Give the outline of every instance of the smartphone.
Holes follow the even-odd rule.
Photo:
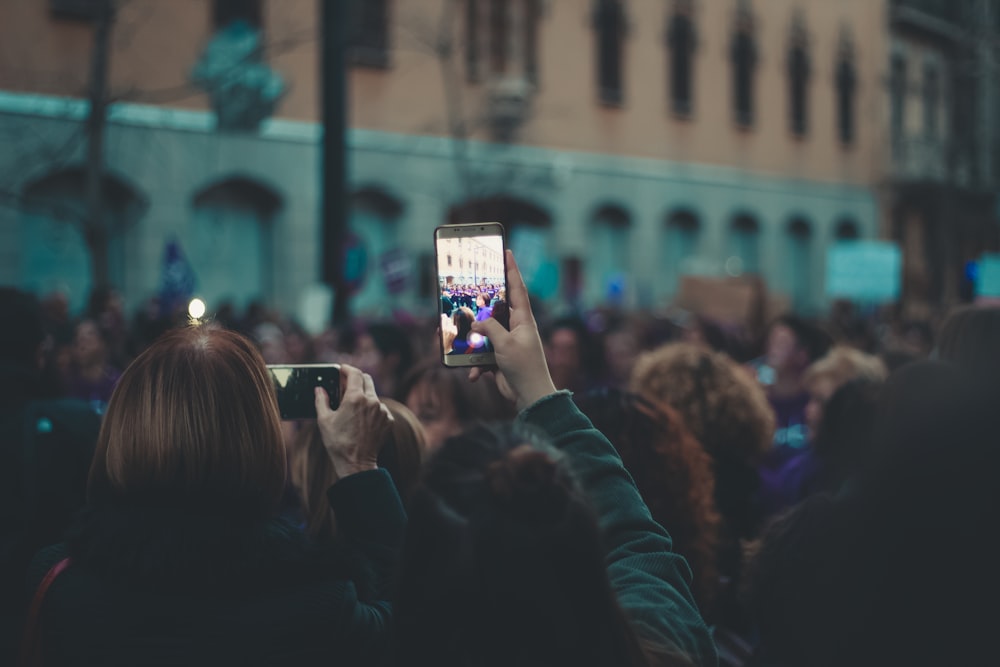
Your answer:
[[[495,351],[488,338],[471,331],[471,322],[488,318],[497,319],[505,328],[509,328],[505,259],[505,236],[503,227],[499,222],[452,224],[440,226],[434,231],[437,269],[440,325],[441,358],[443,365],[451,367],[486,366],[495,364]]]
[[[310,365],[267,365],[274,384],[282,420],[315,419],[317,416],[315,406],[315,386],[323,387],[329,396],[332,410],[339,406],[341,391],[340,366],[336,364],[312,364]]]

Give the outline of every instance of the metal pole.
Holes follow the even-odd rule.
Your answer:
[[[92,289],[109,286],[108,246],[109,230],[106,218],[103,188],[103,149],[107,107],[108,52],[113,9],[111,0],[100,0],[97,21],[94,32],[89,97],[89,114],[86,122],[87,150],[85,177],[86,217],[84,221],[84,235],[91,257]]]
[[[343,324],[350,319],[349,297],[344,274],[344,244],[347,227],[347,149],[346,142],[347,120],[347,75],[346,68],[348,0],[321,0],[321,76],[323,133],[322,148],[322,166],[323,280],[334,289],[333,324]]]

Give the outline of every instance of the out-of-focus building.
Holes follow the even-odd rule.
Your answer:
[[[548,304],[662,306],[675,297],[683,276],[762,275],[771,290],[806,312],[822,309],[825,250],[832,243],[880,234],[880,204],[889,144],[884,116],[890,46],[889,11],[882,0],[367,0],[355,3],[349,83],[352,283],[354,312],[385,314],[398,307],[434,311],[432,232],[442,222],[501,220],[532,290]],[[159,289],[164,244],[176,240],[195,270],[200,292],[212,306],[227,298],[241,305],[259,296],[272,305],[289,307],[320,274],[319,23],[316,0],[132,0],[120,4],[113,25],[109,56],[111,105],[105,135],[105,192],[110,276],[132,306]],[[0,224],[0,281],[44,290],[63,284],[79,304],[89,280],[84,210],[87,101],[97,0],[5,0],[0,6]]]
[[[885,115],[890,147],[883,189],[883,234],[900,242],[904,256],[903,311],[910,317],[927,317],[941,305],[953,305],[962,295],[966,266],[986,252],[1000,249],[997,194],[1000,189],[1000,122],[1000,78],[997,64],[1000,53],[1000,7],[986,0],[891,0],[889,12],[891,34]]]

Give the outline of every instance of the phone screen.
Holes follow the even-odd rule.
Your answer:
[[[329,396],[332,409],[337,409],[340,399],[340,367],[335,364],[315,364],[311,365],[267,365],[274,384],[282,420],[313,419],[317,417],[315,406],[315,386],[323,387]]]
[[[504,251],[505,247],[504,230],[500,223],[491,222],[441,226],[435,231],[438,289],[440,301],[442,363],[448,366],[466,366],[489,365],[495,363],[494,347],[489,339],[470,330],[474,321],[492,318],[509,328]]]

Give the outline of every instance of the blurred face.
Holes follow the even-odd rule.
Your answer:
[[[622,383],[627,382],[637,357],[638,344],[633,335],[627,331],[620,331],[608,335],[605,342],[605,355],[612,377]]]
[[[104,352],[104,346],[98,330],[96,324],[90,321],[85,321],[78,325],[74,341],[73,355],[76,362],[83,365],[94,363],[100,360]]]
[[[446,439],[462,432],[463,428],[460,422],[453,403],[447,400],[426,381],[422,381],[413,387],[406,398],[406,405],[415,415],[426,431],[428,449],[432,451],[440,447]]]
[[[790,328],[780,324],[773,327],[768,338],[766,356],[768,365],[777,370],[792,370],[800,366],[801,351],[794,333]]]
[[[811,434],[815,434],[817,431],[822,418],[825,405],[836,391],[837,387],[832,379],[822,377],[815,380],[810,384],[809,388],[810,399],[806,407],[806,419],[807,425]]]
[[[554,374],[565,374],[575,372],[580,366],[580,348],[579,341],[575,332],[569,329],[558,329],[552,334],[546,349],[546,356],[550,370]]]

